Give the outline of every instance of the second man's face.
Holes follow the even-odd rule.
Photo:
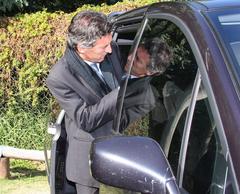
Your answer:
[[[99,63],[102,62],[107,54],[112,52],[111,44],[112,38],[112,34],[107,34],[109,35],[104,36],[97,40],[93,47],[89,48],[85,48],[77,47],[77,49],[81,58],[84,60],[88,60],[87,61]]]
[[[136,55],[134,59],[133,64],[131,70],[131,75],[133,75],[138,77],[147,76],[145,75],[150,75],[149,71],[148,71],[147,67],[149,64],[150,60],[150,56],[147,50],[141,46],[139,47],[138,47]],[[130,67],[130,62],[132,58],[132,54],[131,53],[128,57],[127,63],[125,67],[125,70],[128,71]]]

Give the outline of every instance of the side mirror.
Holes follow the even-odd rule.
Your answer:
[[[146,193],[159,194],[172,193],[176,194],[180,193],[173,174],[165,156],[159,144],[152,139],[147,137],[127,136],[114,136],[112,137],[107,137],[95,139],[92,145],[90,157],[90,164],[93,177],[100,182],[112,186],[137,192]]]

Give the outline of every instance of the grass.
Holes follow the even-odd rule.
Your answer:
[[[44,162],[40,162],[23,160],[17,160],[11,159],[10,162],[10,179],[0,179],[0,194],[50,194],[50,189],[48,183]],[[119,189],[103,185],[101,185],[100,190],[100,194],[125,194],[129,193],[130,194],[131,192],[126,191]]]
[[[45,164],[42,162],[27,161],[21,160],[17,160],[11,159],[10,162],[10,179],[0,179],[0,194],[49,194],[50,190],[48,184],[45,168]]]
[[[4,180],[0,180],[0,186],[1,184],[0,190],[0,194],[43,194],[49,194],[50,192],[49,185],[48,187],[47,177],[45,176],[39,175],[39,176],[23,178],[14,179]]]

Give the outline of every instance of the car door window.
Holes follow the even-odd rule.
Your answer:
[[[142,33],[138,32],[139,37],[135,37],[134,44],[130,50],[127,58],[129,58],[138,47],[143,43],[147,44],[147,40],[156,38],[166,42],[171,48],[173,55],[173,59],[169,67],[159,74],[157,74],[148,79],[149,85],[155,96],[155,108],[149,107],[148,111],[133,120],[128,119],[128,124],[121,128],[125,128],[128,127],[129,130],[124,130],[126,134],[143,135],[148,135],[154,138],[161,144],[163,148],[169,150],[169,141],[161,140],[162,134],[169,137],[171,141],[173,135],[169,135],[169,128],[173,128],[172,123],[177,109],[181,104],[185,96],[190,95],[186,92],[191,90],[194,81],[197,69],[197,66],[189,45],[185,37],[179,28],[171,22],[166,20],[150,18],[152,19],[148,19]],[[143,89],[143,85],[139,84],[146,84],[147,76],[143,78],[138,79],[139,85],[137,86],[137,81],[133,80],[130,75],[127,90],[128,90],[135,85],[137,89],[138,87]],[[131,61],[138,60],[139,56],[135,54]],[[152,52],[149,56],[153,56],[156,53]],[[141,99],[135,98],[135,103]],[[180,119],[184,121],[184,118]],[[175,161],[178,161],[177,157]],[[177,123],[176,119],[174,122]],[[131,74],[131,69],[129,73]],[[125,99],[125,104],[127,103]]]
[[[186,159],[184,171],[183,183],[183,187],[190,193],[202,193],[202,194],[210,192],[210,186],[213,175],[214,163],[217,150],[221,150],[216,142],[216,138],[214,133],[215,129],[215,124],[212,119],[208,113],[209,106],[207,100],[208,99],[203,99],[196,102],[194,113],[191,125],[190,135],[188,143]]]
[[[183,180],[182,187],[190,193],[198,194],[229,193],[234,193],[231,181],[231,175],[229,171],[228,163],[226,159],[226,155],[223,151],[222,147],[222,143],[219,138],[218,130],[217,129],[215,120],[214,120],[209,102],[203,86],[201,86],[196,103],[193,116],[191,123],[190,134],[188,142],[185,164],[184,168],[182,170],[184,171],[183,176]]]
[[[122,63],[125,64],[126,64],[127,58],[131,48],[133,44],[133,42],[137,33],[137,32],[141,26],[141,23],[134,23],[130,21],[128,22],[130,23],[119,24],[116,26],[113,34],[113,40],[116,41],[119,47],[122,59]]]
[[[223,152],[216,124],[213,118],[207,95],[203,86],[201,86],[198,93],[194,110],[194,113],[191,122],[190,134],[189,138],[186,138],[185,124],[188,107],[190,106],[190,102],[186,104],[185,108],[176,126],[173,138],[172,139],[168,157],[170,163],[176,177],[178,177],[178,181],[181,187],[189,193],[199,194],[222,193],[233,193],[232,177],[224,153]],[[181,145],[183,140],[187,143],[187,148],[186,157],[180,157]],[[181,178],[181,170],[183,174],[183,179],[182,184],[180,180]],[[184,160],[184,165],[182,168],[182,160]]]

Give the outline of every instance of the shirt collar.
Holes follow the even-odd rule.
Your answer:
[[[96,64],[99,69],[100,69],[100,65],[101,64],[92,62],[85,60],[84,60],[89,66],[93,66],[91,65]]]

